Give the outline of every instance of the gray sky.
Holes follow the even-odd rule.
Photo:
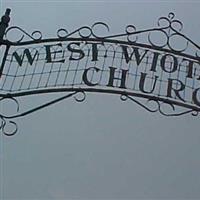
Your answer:
[[[1,191],[0,200],[17,199],[94,199],[200,199],[200,159],[199,155],[200,149],[199,116],[187,115],[175,118],[171,117],[165,117],[158,113],[149,113],[130,101],[122,102],[119,96],[102,94],[87,94],[86,102],[78,103],[72,98],[41,111],[18,120],[19,132],[16,136],[9,138],[1,135],[1,166]],[[174,12],[177,18],[184,23],[184,33],[199,44],[200,21],[199,1],[130,1],[66,1],[33,1],[1,0],[1,15],[7,7],[12,9],[10,25],[17,25],[31,33],[36,30],[43,32],[44,38],[55,37],[58,29],[63,27],[71,31],[84,25],[90,25],[99,20],[110,24],[111,33],[122,33],[128,24],[134,24],[139,30],[156,26],[157,19],[162,16],[167,16],[169,12]],[[40,102],[44,97],[37,96],[25,99],[29,102]]]

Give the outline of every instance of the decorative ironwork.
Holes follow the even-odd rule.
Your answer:
[[[97,22],[91,26],[84,26],[70,32],[63,28],[59,29],[55,38],[45,39],[40,31],[35,31],[30,34],[18,26],[13,26],[8,28],[10,10],[7,11],[0,24],[1,34],[0,45],[5,46],[5,51],[0,69],[0,102],[6,100],[10,100],[17,105],[17,114],[9,116],[0,114],[0,118],[1,122],[0,129],[5,135],[14,135],[18,129],[17,124],[13,120],[27,115],[68,98],[74,97],[77,102],[85,101],[86,93],[90,92],[109,93],[120,95],[122,101],[130,100],[151,113],[158,112],[165,116],[178,116],[190,113],[196,117],[200,110],[200,90],[199,86],[200,76],[200,58],[199,54],[200,46],[182,33],[183,27],[183,23],[179,20],[175,19],[175,15],[171,13],[166,17],[160,17],[157,23],[157,27],[138,31],[134,25],[128,25],[123,33],[113,35],[109,34],[110,28],[106,23],[101,22]],[[68,94],[54,100],[39,106],[20,112],[18,98],[30,95],[48,93],[61,93],[65,92]],[[9,37],[17,31],[21,34],[18,38],[13,40]],[[105,34],[99,34],[97,30],[105,31]],[[11,125],[13,129],[9,132],[7,126]]]
[[[23,45],[26,43],[31,43],[31,41],[23,41],[26,35],[30,39],[31,39],[33,43],[38,42],[59,41],[67,40],[73,36],[77,37],[84,39],[92,39],[103,40],[116,39],[125,38],[125,40],[120,40],[121,41],[126,41],[130,43],[137,43],[139,35],[147,33],[147,40],[151,47],[158,48],[162,48],[160,49],[166,48],[174,52],[181,53],[187,50],[189,44],[192,44],[196,49],[196,56],[199,58],[198,53],[200,46],[180,32],[183,30],[183,23],[179,20],[175,19],[175,14],[171,12],[167,17],[160,17],[157,23],[158,27],[142,30],[137,31],[136,27],[133,25],[127,25],[125,29],[125,33],[110,35],[103,35],[105,36],[98,35],[95,30],[99,25],[103,29],[109,32],[110,30],[109,26],[105,23],[101,22],[97,22],[91,26],[84,26],[77,29],[71,32],[69,32],[64,28],[59,29],[57,32],[57,37],[49,39],[43,39],[43,35],[42,35],[41,31],[35,31],[30,34],[21,28],[17,26],[13,26],[7,29],[5,33],[6,43],[14,45]],[[181,43],[185,43],[184,48],[180,49],[172,46],[177,44],[172,42],[174,37],[179,37],[176,39],[184,39]],[[21,37],[15,41],[12,41],[12,39],[9,39],[9,33],[13,31],[17,31],[17,30],[21,32]],[[155,33],[159,33],[162,38],[161,41],[159,37],[155,37],[159,40],[158,41],[154,41],[151,36]]]
[[[16,112],[17,110],[17,114],[10,115],[0,114],[1,123],[0,128],[1,131],[2,129],[3,134],[7,136],[12,136],[16,134],[18,129],[17,123],[13,121],[12,120],[12,119],[16,119],[30,114],[36,112],[49,106],[57,103],[68,98],[73,97],[78,102],[82,102],[85,100],[86,96],[85,92],[83,91],[79,91],[75,92],[72,92],[68,94],[51,101],[48,102],[39,106],[32,108],[26,111],[22,112],[19,113],[20,109],[19,103],[17,99],[13,97],[4,97],[0,99],[0,102],[7,99],[11,100],[15,103],[17,107]],[[6,130],[7,127],[9,129],[8,125],[12,125],[11,130]]]
[[[199,110],[192,109],[188,109],[184,111],[179,112],[175,112],[176,110],[176,105],[170,102],[163,102],[156,99],[148,99],[145,103],[141,103],[141,102],[135,99],[131,96],[127,95],[121,95],[121,100],[123,101],[127,101],[128,99],[134,102],[138,105],[145,109],[146,110],[153,113],[156,112],[160,112],[162,115],[167,116],[179,116],[190,113],[194,116],[197,116],[199,114]],[[170,107],[170,109],[172,110],[171,114],[168,110],[166,112],[164,109],[165,106]],[[149,103],[153,103],[153,105],[151,104]]]

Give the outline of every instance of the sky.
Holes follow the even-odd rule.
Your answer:
[[[200,199],[200,159],[199,155],[200,149],[199,116],[193,116],[189,114],[177,117],[166,117],[158,113],[150,113],[130,101],[122,102],[119,95],[114,95],[98,93],[88,93],[84,102],[78,103],[72,98],[66,100],[40,111],[17,120],[19,128],[18,133],[12,137],[0,136],[0,164],[1,168],[0,179],[0,200],[36,199],[40,200],[55,199],[168,199]],[[55,1],[1,0],[0,9],[2,15],[7,7],[12,9],[10,26],[18,26],[30,33],[36,30],[40,30],[45,38],[55,37],[58,28],[65,28],[71,31],[84,25],[91,25],[99,21],[109,24],[111,34],[117,34],[123,32],[127,24],[133,24],[139,29],[151,28],[157,25],[157,19],[162,16],[167,16],[169,12],[174,12],[177,18],[183,22],[184,26],[183,32],[199,45],[200,40],[199,36],[200,26],[199,1],[166,1],[162,0],[158,1],[111,0],[103,1],[87,1],[83,0],[75,1]],[[36,95],[20,99],[21,107],[26,107],[28,103],[37,104],[45,101],[49,96]]]

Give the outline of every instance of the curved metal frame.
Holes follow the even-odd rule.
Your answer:
[[[200,48],[200,46],[183,34],[181,32],[183,28],[183,25],[181,21],[174,19],[175,15],[173,13],[169,13],[168,17],[160,17],[157,22],[158,28],[154,28],[137,31],[135,26],[129,25],[125,28],[125,33],[105,36],[99,36],[95,31],[98,26],[101,26],[108,31],[110,30],[109,26],[102,22],[97,22],[90,27],[86,26],[81,27],[70,33],[65,29],[58,29],[56,38],[44,39],[40,31],[34,31],[31,35],[19,27],[15,26],[8,28],[5,32],[5,40],[0,40],[0,45],[4,45],[7,47],[5,54],[8,53],[10,46],[20,46],[44,43],[68,41],[80,41],[101,42],[115,44],[133,45],[136,47],[141,47],[147,49],[154,50],[166,53],[169,53],[191,59],[197,62],[200,62],[200,56],[198,55]],[[93,88],[89,87],[79,88],[70,88],[64,88],[42,89],[20,92],[6,94],[0,93],[0,102],[6,99],[10,99],[17,104],[17,112],[19,112],[19,104],[17,98],[18,97],[37,94],[61,92],[68,92],[68,94],[32,109],[12,116],[7,116],[0,114],[1,123],[0,128],[5,135],[10,136],[16,134],[18,128],[16,123],[11,119],[14,119],[25,116],[70,97],[74,97],[77,102],[81,102],[85,100],[87,92],[92,92],[116,94],[120,95],[122,101],[130,100],[150,112],[159,112],[163,115],[168,116],[178,116],[189,113],[192,113],[192,115],[197,116],[200,111],[200,107],[190,104],[174,100],[175,99],[168,99],[161,97],[124,90],[120,89],[116,90],[109,88]],[[182,38],[185,42],[185,47],[181,49],[176,48],[172,46],[171,41],[172,38],[177,36]],[[165,42],[159,45],[152,40],[152,35],[155,31],[161,34],[165,37]],[[23,35],[16,41],[11,41],[9,38],[9,33],[14,30],[19,30]],[[138,42],[138,35],[147,33],[147,42],[145,43]],[[192,45],[196,49],[194,55],[187,53],[188,45]],[[6,131],[6,127],[9,122],[14,128],[11,132]],[[172,113],[166,113],[163,108],[166,105],[172,109]],[[177,106],[180,107],[187,109],[180,112],[175,112]],[[83,94],[81,98],[76,97],[79,93]],[[144,103],[139,100],[145,99],[148,100]],[[24,41],[25,37],[32,39]],[[4,58],[2,62],[6,62]],[[153,101],[153,109],[151,107]]]

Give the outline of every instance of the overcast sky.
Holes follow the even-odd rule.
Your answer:
[[[150,113],[130,101],[122,102],[118,95],[94,94],[87,94],[86,100],[82,103],[77,103],[73,98],[65,100],[60,103],[41,111],[17,120],[19,127],[18,135],[11,137],[0,136],[1,142],[1,175],[0,179],[1,187],[0,200],[19,199],[36,199],[40,200],[49,199],[138,199],[200,199],[200,145],[199,116],[195,117],[190,114],[178,117],[165,117],[158,113]],[[127,24],[133,24],[139,29],[151,28],[157,25],[157,19],[162,16],[167,16],[169,12],[174,12],[177,18],[184,23],[184,33],[198,44],[200,40],[199,36],[200,30],[200,1],[181,1],[177,0],[171,1],[136,1],[132,0],[126,1],[121,0],[93,1],[76,0],[72,1],[63,0],[57,1],[38,0],[33,1],[1,0],[1,16],[7,7],[12,9],[10,26],[19,26],[30,33],[36,30],[40,30],[45,38],[56,36],[56,31],[60,28],[65,28],[71,31],[84,25],[91,25],[95,22],[102,21],[110,25],[111,33],[123,33]],[[29,102],[38,102],[45,97],[36,96],[25,99]],[[26,106],[26,101],[22,99],[21,107]]]

